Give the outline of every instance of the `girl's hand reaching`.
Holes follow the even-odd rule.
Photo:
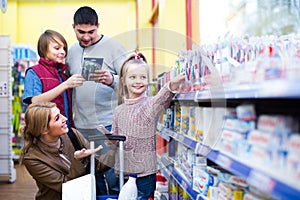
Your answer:
[[[95,153],[102,149],[104,147],[101,145],[100,144],[97,148],[93,149],[86,149],[84,148],[80,150],[75,151],[74,154],[74,158],[77,160],[90,156],[90,155]]]
[[[170,91],[174,93],[178,93],[180,90],[180,86],[183,82],[184,84],[185,78],[185,74],[181,74],[177,76],[169,82],[169,87]]]
[[[61,84],[65,84],[67,88],[67,89],[72,88],[74,88],[82,85],[85,80],[81,75],[75,74],[70,77],[64,82]]]

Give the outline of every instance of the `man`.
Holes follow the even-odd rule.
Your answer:
[[[118,84],[118,76],[119,70],[127,53],[124,47],[115,40],[97,32],[99,27],[98,16],[95,10],[87,6],[79,8],[75,13],[73,18],[74,24],[72,25],[78,41],[70,47],[66,61],[69,66],[70,74],[82,74],[82,69],[84,58],[92,58],[103,59],[102,66],[100,70],[99,69],[89,74],[89,79],[81,86],[73,90],[73,106],[74,122],[75,126],[86,138],[90,135],[102,134],[97,128],[97,126],[102,125],[110,132],[113,114],[113,110],[117,104],[117,94],[115,90]],[[118,183],[118,179],[115,177],[113,169],[112,169],[105,173],[106,181],[109,188],[109,194],[115,194],[119,192]],[[102,174],[96,174],[97,186],[97,195],[103,195],[108,194],[102,188],[106,188]],[[104,148],[100,153],[105,153],[107,148],[103,141],[99,141],[95,143],[97,145],[101,144]]]

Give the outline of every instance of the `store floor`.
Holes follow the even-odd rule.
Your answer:
[[[7,180],[0,180],[0,199],[3,200],[33,200],[35,199],[35,195],[37,191],[37,187],[35,184],[35,182],[31,176],[26,169],[24,165],[15,164],[15,166],[17,177],[15,182],[14,183],[10,183],[9,184]]]

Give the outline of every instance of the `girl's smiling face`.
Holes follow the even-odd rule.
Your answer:
[[[128,64],[124,82],[124,86],[127,86],[128,92],[128,98],[130,99],[139,97],[145,92],[147,88],[149,83],[148,76],[148,70],[146,66],[139,64]]]
[[[55,41],[50,41],[50,43],[48,45],[48,49],[46,55],[46,59],[50,60],[55,61],[58,63],[64,63],[64,58],[65,60],[66,53],[64,49],[65,48],[63,43],[61,41],[57,40],[57,42]]]

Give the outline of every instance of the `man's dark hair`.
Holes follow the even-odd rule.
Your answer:
[[[98,16],[95,10],[90,7],[86,6],[82,6],[84,7],[80,7],[75,13],[73,19],[74,25],[82,24],[97,25],[98,25]]]

